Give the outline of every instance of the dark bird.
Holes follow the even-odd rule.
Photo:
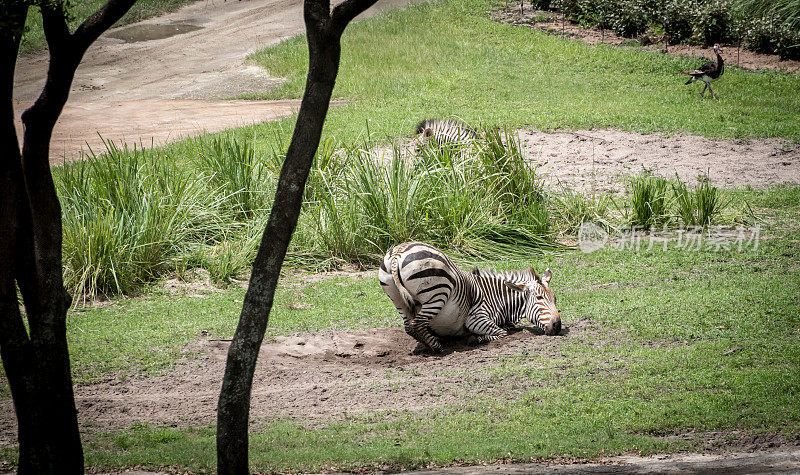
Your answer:
[[[710,92],[711,92],[712,98],[717,99],[711,88],[711,83],[719,78],[724,73],[724,62],[720,54],[720,48],[719,44],[714,44],[713,48],[717,58],[717,63],[709,62],[702,65],[699,69],[691,71],[682,71],[682,74],[693,76],[684,84],[689,84],[695,81],[700,80],[704,82],[705,86],[700,95],[702,98],[707,87]]]

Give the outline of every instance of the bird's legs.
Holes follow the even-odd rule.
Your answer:
[[[709,84],[708,83],[704,83],[704,89],[701,91],[700,96],[703,97],[704,97],[704,94],[707,88],[709,88]]]
[[[712,89],[709,83],[708,87],[709,91],[710,92],[713,99],[718,100],[714,94]]]

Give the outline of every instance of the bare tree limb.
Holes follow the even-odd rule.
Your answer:
[[[78,27],[73,35],[77,47],[83,52],[104,32],[116,23],[132,6],[137,0],[109,0],[106,4],[88,18]]]
[[[340,36],[348,24],[358,15],[376,3],[378,0],[347,0],[335,7],[331,15],[332,29]]]

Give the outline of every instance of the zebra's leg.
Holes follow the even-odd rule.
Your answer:
[[[430,319],[420,318],[418,315],[413,324],[419,341],[423,343],[433,351],[439,353],[443,351],[443,348],[437,336],[430,330]],[[418,348],[415,352],[417,352]]]
[[[399,313],[403,320],[405,332],[419,342],[418,346],[414,351],[414,353],[419,353],[421,349],[427,348],[428,345],[424,339],[419,334],[414,324],[416,309],[409,310],[404,307],[396,306]]]
[[[414,338],[418,343],[417,347],[412,351],[412,354],[419,354],[423,352],[429,348],[429,344],[428,344],[423,336],[420,336],[418,329],[414,324],[414,317],[408,318],[401,311],[401,315],[403,315],[404,323],[404,329],[406,333]]]
[[[437,316],[441,311],[448,298],[438,298],[424,303],[415,309],[416,313],[412,324],[416,333],[418,340],[426,344],[429,348],[435,352],[442,352],[443,348],[438,337],[432,331],[430,325],[431,320]]]
[[[465,323],[465,328],[475,335],[474,342],[477,343],[484,343],[496,340],[507,336],[507,331],[500,327],[484,313],[478,313],[469,315]]]

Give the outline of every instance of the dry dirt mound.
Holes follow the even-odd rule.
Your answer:
[[[646,169],[666,178],[674,178],[676,173],[685,183],[694,184],[699,174],[708,174],[713,185],[730,187],[749,186],[761,188],[784,183],[800,183],[800,145],[778,139],[756,140],[715,140],[698,136],[649,134],[645,135],[614,130],[591,130],[555,132],[520,131],[519,135],[524,155],[538,164],[543,175],[553,186],[562,183],[578,190],[623,191],[625,184],[621,177],[635,175]]]

